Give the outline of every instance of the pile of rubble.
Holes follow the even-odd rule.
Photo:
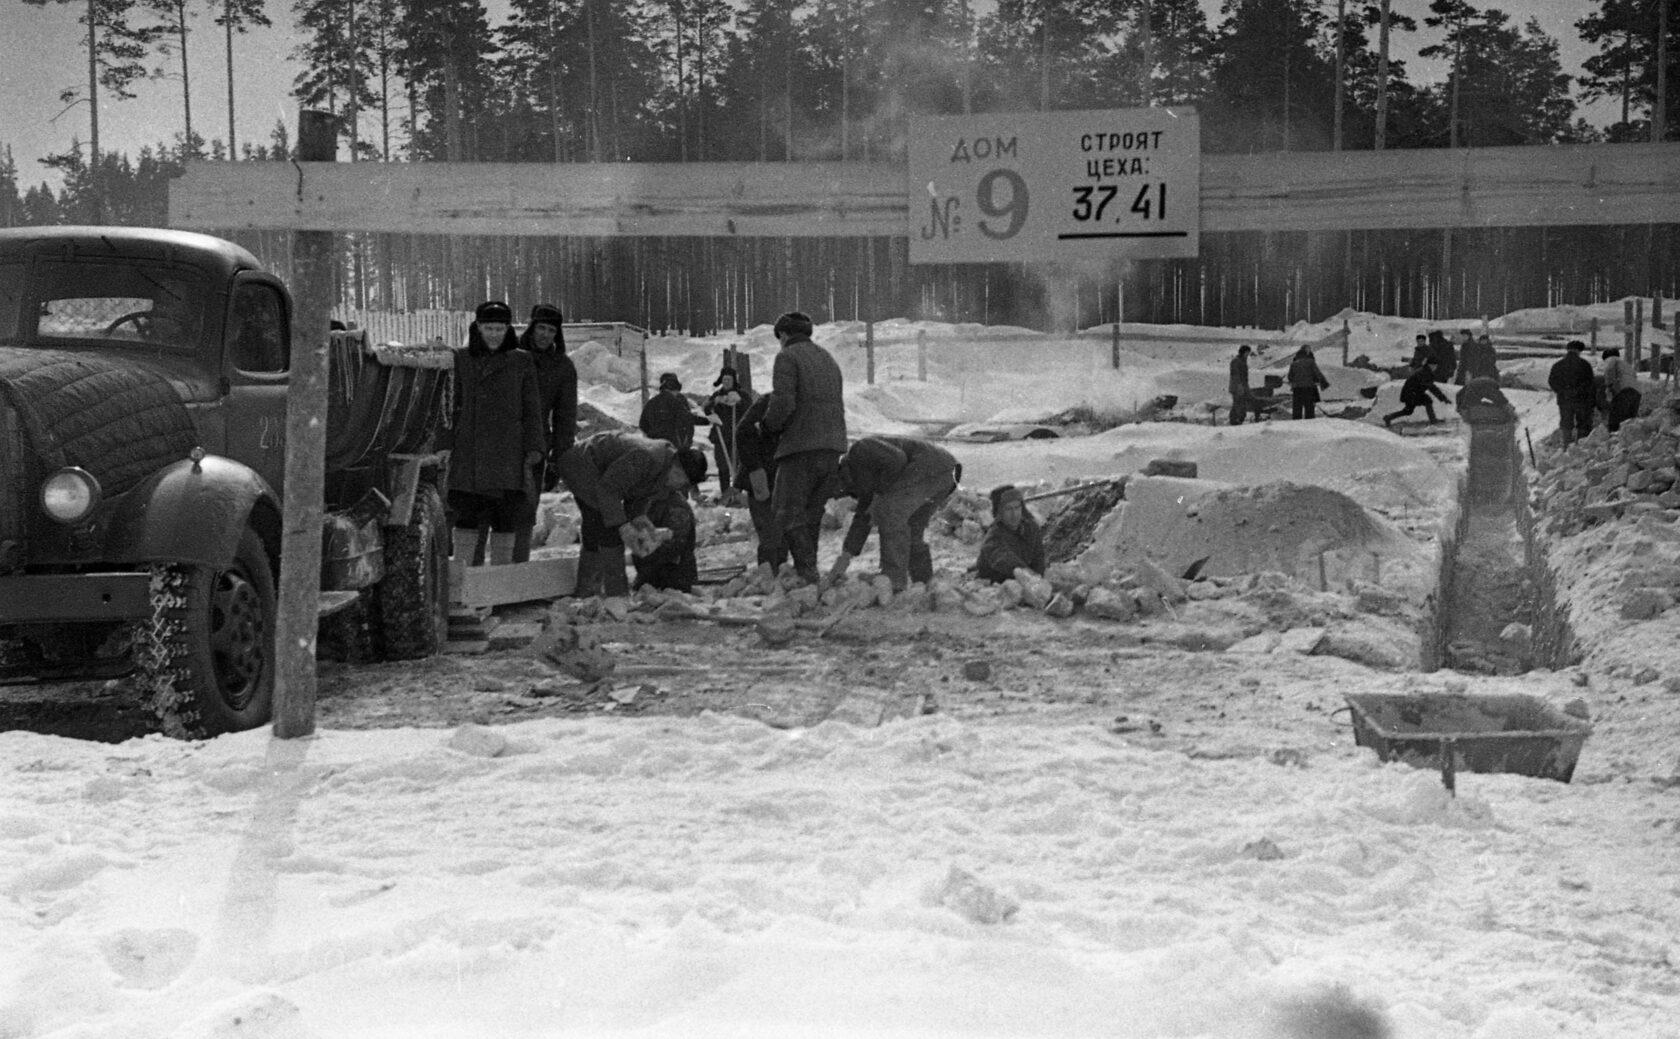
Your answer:
[[[1569,537],[1589,527],[1623,517],[1638,518],[1648,514],[1665,523],[1680,520],[1680,400],[1670,398],[1643,417],[1624,422],[1616,435],[1600,424],[1587,437],[1549,455],[1539,464],[1540,474],[1534,488],[1534,499],[1548,535]]]

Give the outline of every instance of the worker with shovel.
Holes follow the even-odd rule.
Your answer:
[[[724,366],[714,384],[715,388],[703,410],[711,426],[710,436],[714,449],[714,456],[717,466],[721,497],[726,503],[735,498],[734,484],[739,468],[739,444],[738,429],[744,414],[754,399],[751,393],[737,386],[737,373],[733,367]]]

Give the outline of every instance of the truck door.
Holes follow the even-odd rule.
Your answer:
[[[281,493],[285,463],[285,431],[290,335],[288,309],[282,290],[260,275],[242,274],[237,277],[230,300],[223,355],[223,376],[227,384],[226,435],[227,455],[257,471],[277,493]]]

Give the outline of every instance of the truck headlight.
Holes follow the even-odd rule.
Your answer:
[[[65,467],[54,472],[42,484],[40,498],[42,509],[56,521],[67,524],[79,522],[93,512],[101,500],[101,490],[98,482],[90,472],[78,467]]]

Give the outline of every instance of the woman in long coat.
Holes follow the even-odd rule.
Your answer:
[[[449,453],[448,504],[454,519],[455,557],[471,562],[481,527],[490,527],[488,562],[493,564],[510,563],[517,531],[522,522],[528,496],[536,495],[534,467],[544,459],[544,441],[537,376],[530,354],[517,349],[518,342],[511,328],[511,310],[505,302],[493,301],[479,305],[469,330],[467,348],[455,354],[453,406],[450,423],[439,440]]]

